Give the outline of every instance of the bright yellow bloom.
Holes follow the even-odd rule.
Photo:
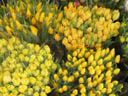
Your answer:
[[[41,91],[40,96],[46,96],[48,95],[44,92],[42,92]]]
[[[59,88],[58,91],[59,93],[63,93],[63,89],[61,88]]]
[[[37,36],[38,32],[38,30],[35,26],[31,25],[30,24],[30,29],[33,35]]]
[[[108,62],[106,65],[107,68],[111,68],[112,66],[112,62]]]
[[[40,21],[42,24],[43,22],[43,21],[45,14],[46,13],[42,12],[40,18],[39,22]]]
[[[29,80],[32,85],[34,85],[36,82],[36,78],[32,77],[30,77]]]
[[[100,65],[104,64],[103,63],[103,59],[100,59],[100,61],[99,59],[97,63]]]
[[[89,55],[88,62],[89,63],[90,63],[94,60],[94,56],[92,54],[90,57]]]
[[[16,25],[18,30],[22,29],[22,24],[20,24],[20,22],[16,20]]]
[[[4,75],[3,78],[3,82],[6,83],[12,82],[11,81],[11,76],[9,75]]]
[[[111,94],[108,96],[117,96],[115,94]]]
[[[80,85],[82,83],[84,83],[84,78],[80,77],[79,80]]]
[[[86,93],[86,88],[84,87],[80,89],[80,93]]]
[[[112,19],[115,21],[116,20],[119,18],[120,14],[119,10],[114,10],[113,13]]]
[[[31,13],[29,8],[27,8],[27,10],[26,14],[27,18],[30,18],[31,17]]]
[[[39,94],[40,93],[36,92],[32,95],[35,96],[39,96]]]
[[[42,2],[39,2],[36,8],[36,11],[40,10],[41,6],[42,6]]]
[[[22,61],[24,61],[24,55],[23,54],[19,54],[19,59]]]
[[[63,88],[63,90],[65,93],[68,89],[67,85],[63,85],[62,90]]]
[[[53,34],[53,28],[50,26],[48,30],[49,35],[50,34]]]
[[[75,95],[79,94],[78,93],[78,90],[76,89],[74,89],[72,93]]]
[[[51,90],[50,86],[46,86],[45,88],[45,92],[48,93],[52,92],[51,91]]]
[[[23,93],[27,90],[27,86],[25,85],[20,85],[18,89],[19,91],[19,92]]]
[[[56,74],[54,74],[54,80],[57,80],[55,81],[59,80],[59,76]]]
[[[0,26],[2,26],[2,20],[0,18]]]
[[[120,69],[118,68],[116,69],[115,69],[113,73],[115,74],[113,75],[118,75],[120,71]]]
[[[35,17],[33,17],[31,22],[32,22],[33,25],[36,24],[36,20]]]
[[[13,34],[12,33],[12,28],[11,28],[8,26],[5,27],[5,28],[9,35]]]
[[[117,55],[115,59],[115,63],[119,63],[120,61],[120,55]]]

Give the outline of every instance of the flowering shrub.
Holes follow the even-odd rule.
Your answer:
[[[49,85],[51,73],[55,71],[57,66],[53,61],[53,58],[50,52],[50,50],[48,46],[46,45],[42,48],[38,45],[30,44],[32,43],[20,42],[17,38],[13,37],[8,40],[8,41],[4,39],[0,39],[0,62],[0,96],[40,96],[45,96],[52,91],[51,87]]]
[[[54,21],[56,21],[56,26],[54,27],[51,26],[48,30],[49,34],[54,35],[54,37],[56,41],[61,41],[62,39],[62,44],[69,50],[74,50],[78,48],[80,48],[86,45],[89,47],[94,48],[98,48],[102,46],[102,43],[111,38],[118,35],[119,34],[118,30],[120,27],[120,22],[116,22],[117,19],[119,18],[120,14],[118,10],[111,10],[107,8],[99,7],[97,5],[92,8],[90,8],[87,6],[81,6],[75,7],[71,2],[68,4],[69,5],[64,7],[64,11],[63,11],[58,14],[58,18]]]
[[[53,85],[56,90],[57,93],[62,96],[117,96],[117,92],[121,89],[122,85],[118,84],[118,82],[117,80],[113,80],[113,77],[119,74],[120,70],[121,69],[117,68],[117,65],[120,61],[120,55],[115,56],[115,51],[114,47],[111,51],[109,48],[103,49],[100,48],[95,51],[96,50],[91,49],[89,50],[85,48],[81,48],[83,49],[77,49],[73,51],[73,53],[67,55],[67,59],[68,59],[63,67],[58,67],[58,69],[57,73],[54,74],[54,83]]]

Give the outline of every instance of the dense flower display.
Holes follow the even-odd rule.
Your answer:
[[[111,51],[109,48],[103,49],[93,50],[94,49],[89,50],[85,48],[81,48],[83,49],[77,49],[72,53],[67,55],[67,61],[64,66],[64,67],[61,68],[61,67],[58,68],[58,72],[53,76],[54,80],[54,83],[53,83],[56,90],[61,96],[116,96],[117,88],[119,88],[119,85],[117,80],[113,80],[113,78],[114,76],[119,74],[120,70],[121,69],[117,68],[117,65],[120,61],[120,55],[115,56],[115,51],[114,47]]]
[[[53,62],[53,58],[50,52],[48,45],[43,46],[43,48],[42,49],[39,45],[35,45],[30,43],[22,42],[21,42],[16,38],[14,37],[8,40],[8,41],[4,39],[0,39],[0,55],[0,65],[1,63],[0,70],[0,96],[24,96],[28,95],[33,96],[45,96],[52,91],[52,88],[49,86],[50,78],[51,73],[55,71],[57,66],[56,63]]]
[[[108,0],[4,0],[0,1],[0,96],[123,96],[128,94],[128,82],[127,84],[128,76],[128,71],[127,73],[128,65],[128,50],[127,52],[128,45],[128,29],[127,0],[110,0],[108,3]]]
[[[107,8],[99,7],[96,5],[92,8],[87,7],[89,6],[81,6],[81,5],[77,7],[73,5],[74,4],[70,2],[68,5],[64,7],[64,13],[63,11],[59,13],[58,17],[56,20],[56,28],[53,27],[53,28],[50,27],[48,31],[50,33],[48,34],[53,34],[56,41],[58,41],[62,40],[62,44],[69,50],[74,50],[78,48],[80,48],[86,45],[89,47],[94,48],[94,47],[98,48],[102,46],[102,43],[111,38],[118,35],[119,34],[118,30],[120,27],[120,22],[114,22],[119,18],[120,14],[118,10],[111,10]]]

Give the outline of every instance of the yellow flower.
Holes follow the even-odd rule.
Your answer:
[[[8,26],[5,27],[5,28],[9,35],[13,34],[10,32],[12,32],[12,28],[11,28]]]
[[[21,79],[21,83],[24,85],[28,85],[29,83],[29,79],[24,77],[24,78]]]
[[[115,59],[115,63],[119,63],[120,61],[120,55],[117,55]]]
[[[62,81],[67,81],[68,79],[68,78],[65,74],[62,79],[64,80]]]
[[[61,40],[61,36],[58,34],[56,34],[55,33],[54,38],[56,41],[60,41]]]
[[[82,84],[80,83],[84,83],[84,78],[82,77],[79,78],[79,83]]]
[[[114,75],[118,75],[120,71],[120,69],[118,68],[114,70],[113,73]]]
[[[97,63],[100,65],[104,64],[103,63],[103,59],[100,59],[100,61],[99,59]]]
[[[63,93],[63,89],[61,88],[59,88],[58,91],[59,93]]]
[[[106,88],[104,88],[100,91],[103,93],[107,92],[106,91]]]
[[[36,92],[32,95],[35,96],[39,96],[39,94],[40,93]]]
[[[31,13],[29,8],[27,8],[27,10],[26,14],[27,18],[30,18],[31,17]]]
[[[88,85],[89,88],[92,88],[93,87],[93,83],[91,82],[89,82]]]
[[[68,89],[67,85],[63,85],[62,90],[63,88],[63,90],[65,93]]]
[[[20,78],[13,77],[15,78],[12,79],[13,85],[18,86],[19,86],[21,82]]]
[[[40,96],[46,96],[48,95],[44,92],[42,92],[41,91]]]
[[[117,96],[114,94],[109,94],[109,96]]]
[[[28,92],[27,90],[28,95],[32,95],[33,91],[33,88],[28,88]]]
[[[20,53],[19,58],[21,61],[24,61],[24,56],[25,55],[21,54]]]
[[[55,81],[59,80],[59,78],[57,74],[54,74],[54,80],[57,80]]]
[[[31,25],[30,24],[30,29],[33,35],[37,36],[38,32],[38,30],[35,26]]]
[[[78,94],[78,90],[76,89],[74,89],[72,93],[76,96]]]
[[[83,87],[80,89],[80,93],[86,93],[86,89],[87,88]]]
[[[15,22],[16,19],[16,15],[13,11],[11,14],[13,19],[14,19]]]
[[[35,17],[33,17],[31,22],[32,22],[33,25],[36,24],[36,20]]]
[[[28,49],[23,49],[22,52],[25,56],[26,55],[28,54]]]
[[[92,54],[90,57],[89,55],[88,62],[89,63],[90,63],[94,60],[94,56]]]
[[[107,68],[111,68],[112,66],[112,62],[108,62],[106,65]]]
[[[114,83],[113,84],[117,85],[118,83],[118,81],[116,80],[112,82]]]
[[[112,19],[115,21],[116,20],[119,18],[120,14],[119,10],[114,10],[113,13]]]
[[[106,73],[106,76],[111,76],[111,74],[112,74],[110,70],[109,69]]]
[[[34,77],[30,77],[29,80],[32,85],[34,85],[36,82],[36,78]]]
[[[35,15],[35,19],[38,21],[40,18],[40,11],[38,11]]]
[[[97,61],[100,57],[101,51],[97,51],[95,55],[95,60]]]
[[[68,78],[68,82],[70,83],[74,81],[74,76],[73,75],[69,77]]]
[[[112,92],[112,89],[110,88],[108,88],[107,91],[108,94]]]
[[[0,26],[2,26],[2,20],[0,18]]]
[[[43,21],[45,14],[46,13],[42,12],[40,18],[39,22],[40,21],[42,24],[43,22]]]
[[[27,86],[25,85],[20,85],[18,88],[19,92],[23,93],[27,90]]]
[[[50,26],[48,30],[49,35],[50,34],[53,34],[53,28]]]
[[[36,11],[40,10],[41,6],[42,6],[42,2],[39,2],[36,8]]]
[[[80,76],[79,75],[79,72],[75,72],[74,75],[76,77]]]
[[[53,16],[53,13],[49,12],[48,15],[48,16],[50,20]]]
[[[22,29],[22,24],[20,24],[20,22],[16,20],[16,25],[18,30]]]

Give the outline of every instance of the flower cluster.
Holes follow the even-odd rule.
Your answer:
[[[96,51],[92,49],[88,50],[87,48],[83,48],[81,49],[77,49],[73,51],[73,53],[67,55],[67,59],[68,59],[63,67],[58,67],[57,73],[54,74],[53,79],[54,77],[54,81],[53,85],[57,92],[62,96],[117,96],[117,90],[119,87],[118,81],[113,79],[114,76],[119,74],[120,70],[121,69],[117,68],[117,65],[120,61],[120,55],[115,56],[115,51],[114,47],[111,51],[109,48],[103,49],[100,48],[96,50]]]
[[[98,7],[96,4],[94,7],[90,8],[87,6],[83,6],[81,5],[77,7],[73,5],[74,4],[70,2],[68,5],[64,7],[64,11],[63,11],[58,14],[58,18],[55,20],[56,24],[56,28],[51,26],[49,29],[49,34],[53,34],[56,41],[58,41],[62,40],[62,44],[69,50],[73,50],[78,48],[82,48],[85,44],[89,47],[94,48],[94,47],[98,48],[101,47],[102,43],[111,38],[112,37],[116,36],[119,34],[118,30],[120,27],[120,22],[116,22],[117,19],[119,18],[120,14],[118,10],[111,10],[108,8]],[[82,46],[79,46],[80,45]]]
[[[0,96],[29,96],[45,96],[52,91],[51,86],[49,85],[51,73],[53,73],[56,69],[57,65],[53,62],[53,58],[50,52],[50,49],[48,45],[46,45],[42,48],[38,45],[24,42],[20,42],[17,38],[13,37],[12,38],[8,40],[8,41],[4,39],[0,39],[0,80]]]
[[[16,1],[16,4],[6,4],[8,5],[3,7],[3,8],[6,12],[7,11],[6,15],[1,18],[0,21],[0,25],[2,36],[6,37],[14,35],[24,39],[25,40],[30,42],[34,41],[35,42],[39,42],[40,36],[46,32],[47,34],[47,29],[52,22],[56,15],[54,15],[57,11],[58,9],[56,5],[50,4],[44,3],[43,5],[41,1],[33,0],[33,2],[32,2],[29,0],[24,0],[22,1]]]

